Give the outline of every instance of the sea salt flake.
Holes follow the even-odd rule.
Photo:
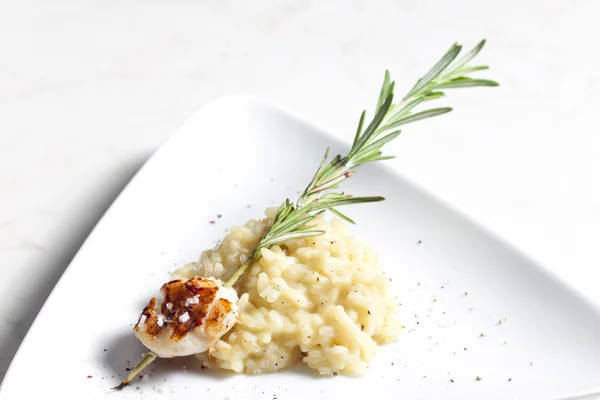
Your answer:
[[[182,323],[184,323],[190,320],[190,316],[189,316],[188,312],[186,312],[180,316],[179,317],[179,321]]]
[[[186,299],[185,306],[188,307],[193,304],[198,304],[199,302],[199,296],[197,295],[191,298]]]

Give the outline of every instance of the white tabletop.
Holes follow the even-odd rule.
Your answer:
[[[600,122],[600,29],[596,21],[600,8],[598,1],[517,0],[488,2],[474,0],[428,1],[245,2],[81,1],[44,2],[38,1],[3,2],[0,8],[0,290],[4,297],[0,305],[0,378],[44,300],[95,223],[145,159],[198,108],[216,98],[233,93],[252,93],[285,105],[339,135],[351,136],[362,108],[373,108],[385,68],[391,69],[400,95],[456,41],[472,47],[481,37],[489,40],[479,60],[493,68],[484,75],[500,82],[502,87],[454,91],[442,102],[456,107],[454,113],[409,127],[387,150],[399,156],[391,163],[408,176],[526,252],[600,305],[600,291],[595,290],[600,264]]]

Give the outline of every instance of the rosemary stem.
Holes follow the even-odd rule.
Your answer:
[[[233,286],[243,275],[249,267],[253,262],[255,258],[255,254],[253,253],[235,272],[230,278],[223,286],[228,288]]]
[[[127,386],[131,381],[158,357],[158,356],[155,352],[151,351],[144,356],[126,378],[117,386],[112,389],[120,390]]]
[[[419,104],[442,97],[444,89],[485,86],[489,87],[498,86],[493,80],[470,78],[469,73],[488,69],[488,66],[472,66],[468,64],[481,50],[485,43],[484,39],[473,49],[460,59],[455,60],[463,47],[456,44],[424,75],[420,78],[406,96],[394,105],[394,83],[387,71],[372,121],[363,130],[366,111],[362,113],[351,149],[345,157],[339,154],[329,160],[329,148],[310,182],[295,203],[285,200],[279,208],[272,224],[249,256],[224,284],[227,289],[233,287],[253,263],[261,257],[260,250],[289,240],[322,235],[324,231],[315,229],[310,223],[327,210],[350,223],[355,223],[337,208],[354,204],[382,201],[384,197],[374,196],[356,196],[333,190],[341,183],[353,175],[356,167],[367,163],[389,159],[394,157],[382,155],[382,147],[399,135],[400,131],[391,131],[398,126],[441,115],[451,111],[450,107],[440,108],[432,108],[417,112],[413,111]],[[115,389],[121,389],[129,384],[132,380],[159,356],[152,351],[144,356],[127,377]]]

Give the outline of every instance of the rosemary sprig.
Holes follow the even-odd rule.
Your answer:
[[[405,97],[397,103],[393,103],[394,82],[387,70],[385,75],[373,118],[367,127],[363,129],[367,111],[362,112],[352,146],[348,154],[344,156],[338,154],[329,161],[329,149],[326,150],[323,160],[310,182],[294,204],[287,198],[280,206],[271,227],[248,258],[224,285],[233,286],[253,262],[261,257],[261,249],[293,239],[320,235],[325,232],[314,229],[313,220],[326,210],[351,223],[355,222],[340,211],[338,207],[354,204],[382,201],[384,197],[372,196],[365,197],[331,191],[338,188],[339,184],[353,175],[355,168],[366,163],[394,158],[394,156],[384,156],[381,150],[383,146],[397,137],[401,132],[398,127],[410,123],[448,113],[453,109],[446,107],[428,109],[414,113],[415,108],[422,103],[444,97],[443,89],[488,86],[498,86],[496,82],[484,79],[475,79],[466,75],[487,69],[487,66],[470,66],[469,62],[479,53],[485,44],[485,39],[461,58],[457,58],[463,47],[455,43],[438,62],[423,76],[417,82]]]
[[[461,45],[454,44],[442,58],[423,76],[417,82],[405,97],[397,103],[393,103],[394,82],[387,71],[385,75],[373,118],[367,127],[363,129],[366,115],[366,110],[361,115],[351,149],[346,156],[337,155],[329,161],[329,148],[325,153],[324,158],[309,184],[294,203],[287,199],[281,204],[271,226],[252,253],[225,284],[226,288],[234,285],[254,261],[261,257],[261,249],[293,239],[322,235],[323,231],[315,229],[313,222],[316,217],[327,210],[349,222],[354,223],[351,219],[340,211],[338,207],[354,204],[382,201],[383,197],[373,196],[364,197],[332,191],[338,188],[339,184],[353,175],[355,168],[366,163],[394,158],[393,156],[384,156],[381,150],[384,145],[397,137],[401,132],[394,129],[402,125],[444,114],[452,110],[451,108],[432,108],[417,112],[412,111],[421,103],[437,99],[444,96],[443,89],[483,86],[497,86],[497,83],[489,80],[471,78],[466,76],[474,72],[487,69],[487,66],[471,66],[467,64],[483,49],[485,41],[481,41],[475,48],[458,60]],[[157,354],[152,351],[146,354],[126,378],[114,389],[121,389],[129,384],[134,377],[156,359]]]

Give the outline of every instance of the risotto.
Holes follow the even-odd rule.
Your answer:
[[[320,236],[291,240],[261,251],[263,256],[256,261],[236,285],[239,301],[240,312],[237,324],[205,353],[197,355],[208,367],[230,370],[240,373],[263,373],[274,372],[292,365],[301,360],[309,367],[325,375],[337,373],[359,375],[364,373],[368,363],[375,355],[379,345],[392,341],[397,337],[402,327],[396,317],[398,306],[392,293],[389,280],[379,268],[377,252],[348,233],[346,222],[335,218],[330,222],[320,216],[315,222],[316,228],[326,232]],[[198,262],[188,264],[174,272],[173,279],[188,279],[195,276],[228,279],[249,256],[272,223],[276,210],[269,208],[263,221],[250,220],[243,226],[233,228],[216,248],[203,252]]]

